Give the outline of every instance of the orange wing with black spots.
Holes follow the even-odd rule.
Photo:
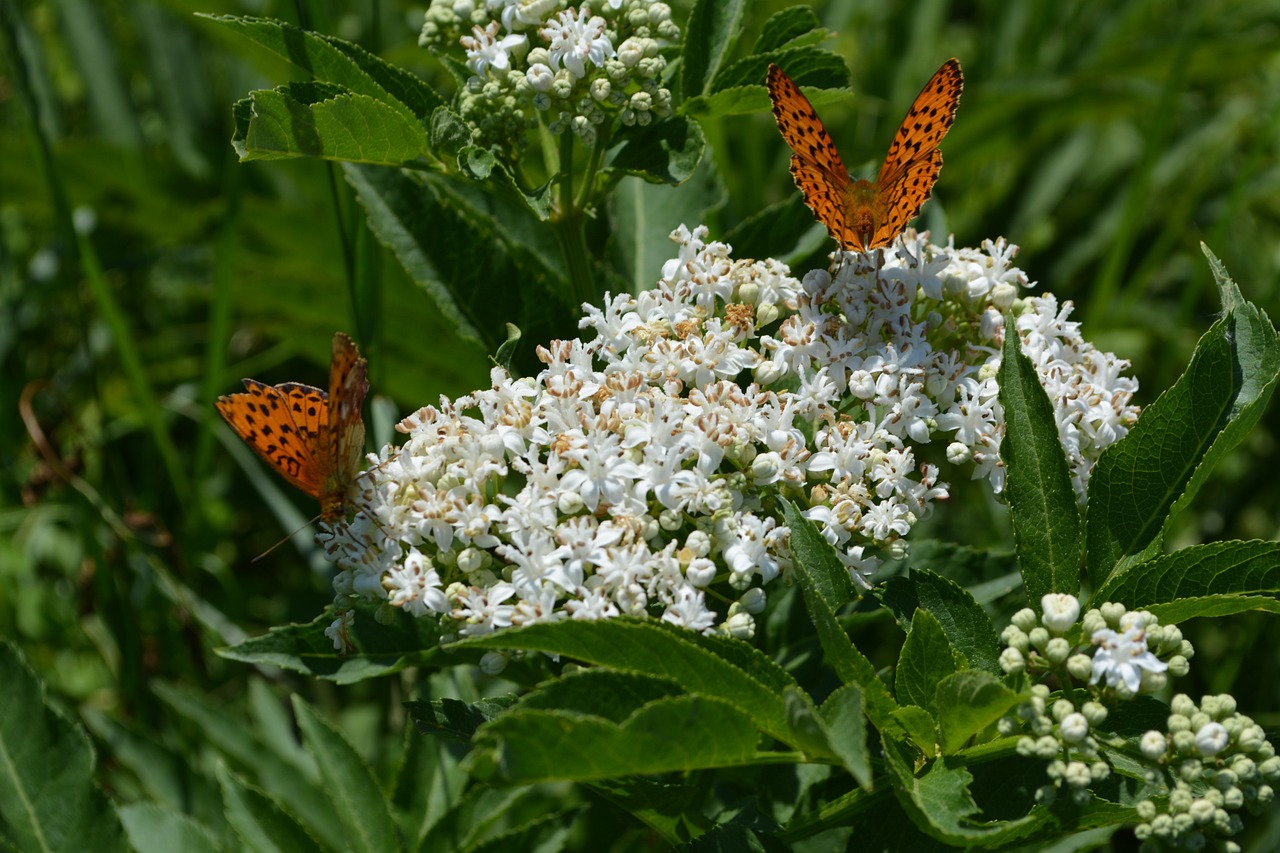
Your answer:
[[[242,380],[247,391],[219,397],[215,407],[241,439],[292,485],[321,502],[321,519],[331,523],[347,516],[346,494],[358,471],[365,434],[360,410],[368,390],[367,364],[350,337],[339,332],[333,339],[329,392],[304,384],[291,382],[273,386],[250,379]]]
[[[952,59],[943,64],[918,95],[899,128],[875,182],[854,179],[847,173],[831,138],[810,103],[796,85],[778,66],[770,66],[767,83],[777,124],[792,151],[791,172],[812,211],[845,250],[863,252],[888,245],[902,232],[930,195],[943,161],[937,147],[952,125],[963,85],[963,74],[958,60]]]

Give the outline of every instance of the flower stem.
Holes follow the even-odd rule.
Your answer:
[[[559,149],[560,155],[558,189],[558,215],[555,222],[555,231],[567,265],[573,299],[577,305],[593,301],[596,295],[590,259],[585,240],[585,224],[581,209],[575,205],[573,182],[573,153],[574,135],[567,131],[561,134]]]

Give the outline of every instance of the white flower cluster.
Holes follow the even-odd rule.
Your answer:
[[[1015,249],[998,240],[978,250],[934,246],[912,232],[877,266],[849,254],[836,278],[817,270],[799,282],[776,260],[733,260],[728,246],[682,226],[671,237],[680,247],[653,289],[583,307],[592,340],[557,341],[537,351],[545,368],[535,377],[515,379],[495,368],[492,388],[421,409],[399,424],[407,443],[384,449],[361,479],[356,518],[323,534],[327,553],[343,570],[335,580],[339,612],[369,600],[446,620],[446,630],[465,636],[540,621],[649,614],[692,629],[749,637],[765,600],[763,587],[789,569],[788,529],[779,522],[778,495],[795,501],[833,544],[857,583],[868,588],[880,554],[905,555],[904,535],[948,493],[935,465],[918,462],[915,448],[937,438],[998,450],[1001,425],[991,399],[976,418],[971,404],[994,375],[1003,320],[992,296],[1027,279],[1008,263]],[[1023,341],[1035,361],[1058,369],[1067,361],[1043,358],[1043,348],[1070,335],[1041,322]],[[1016,307],[1037,317],[1066,317],[1034,296]],[[977,474],[1000,486],[999,464],[978,462]],[[1097,363],[1103,356],[1077,343],[1077,364]],[[1059,387],[1081,388],[1078,374],[1067,374]],[[1081,441],[1075,453],[1101,449]]]
[[[597,128],[613,111],[624,125],[644,124],[671,113],[671,92],[660,84],[666,61],[660,52],[661,41],[677,39],[680,33],[668,4],[651,0],[607,0],[594,15],[590,3],[571,8],[564,0],[432,0],[418,43],[442,52],[460,44],[466,52],[466,65],[473,74],[460,100],[461,115],[476,126],[478,142],[518,149],[523,143],[521,136],[541,112],[553,134],[571,130],[590,146],[596,142]]]

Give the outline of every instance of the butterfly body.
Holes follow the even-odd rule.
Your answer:
[[[810,209],[846,251],[865,252],[890,244],[916,215],[929,196],[942,165],[942,154],[936,149],[953,122],[964,78],[958,60],[952,59],[942,65],[916,99],[899,128],[875,182],[853,178],[845,168],[834,142],[806,97],[779,66],[770,65],[767,84],[777,125],[792,151],[790,170]]]
[[[236,433],[266,462],[294,486],[321,502],[321,518],[329,524],[347,517],[347,494],[356,477],[363,451],[364,429],[360,411],[368,390],[367,363],[349,337],[339,332],[333,339],[329,392],[294,381],[273,386],[251,379],[242,380],[247,391],[220,397],[215,407]]]

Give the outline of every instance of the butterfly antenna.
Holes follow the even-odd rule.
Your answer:
[[[266,550],[252,559],[250,563],[255,563],[267,556],[305,529],[319,520],[321,516],[317,515],[275,543]]]

